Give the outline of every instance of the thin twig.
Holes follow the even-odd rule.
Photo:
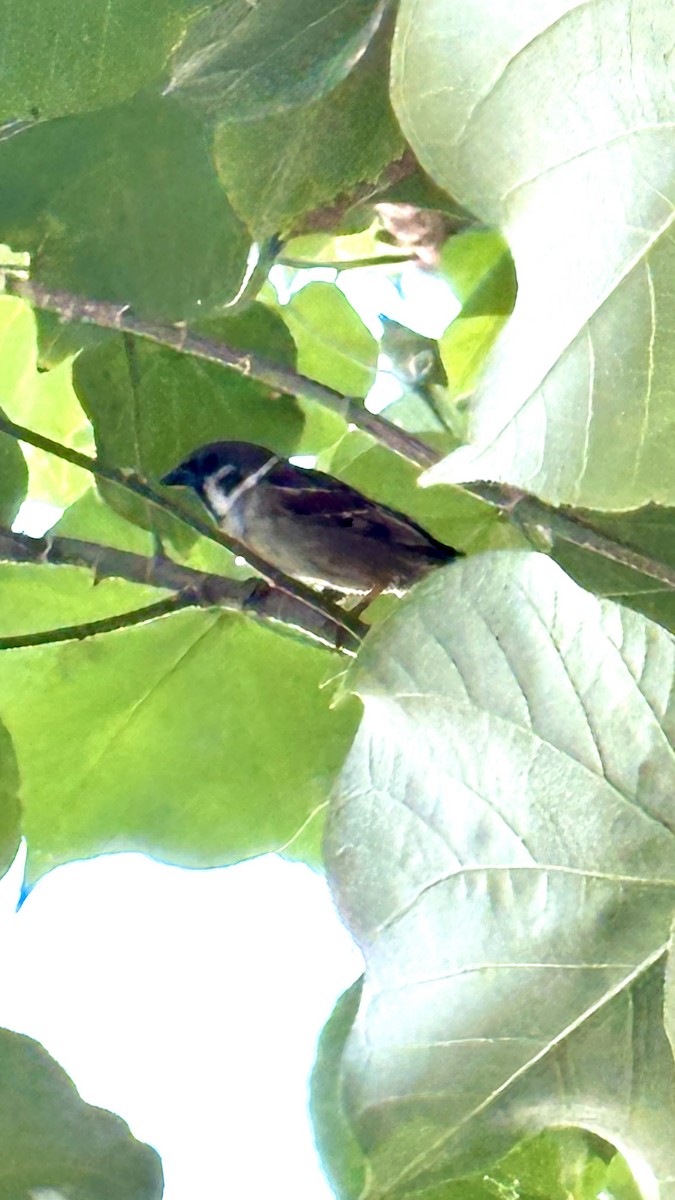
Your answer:
[[[255,353],[241,350],[189,332],[185,326],[156,323],[135,317],[128,306],[79,297],[65,291],[53,291],[36,282],[25,280],[9,273],[6,282],[7,291],[26,300],[39,308],[55,312],[66,322],[78,321],[131,334],[191,355],[200,359],[221,364],[262,383],[277,392],[313,401],[337,413],[347,422],[356,425],[394,452],[422,467],[434,465],[441,456],[424,442],[399,428],[380,415],[370,413],[360,400],[348,397],[288,368],[274,363]]]
[[[202,535],[222,546],[236,555],[240,555],[271,584],[282,592],[299,600],[309,609],[329,619],[352,640],[362,636],[363,627],[336,605],[309,587],[291,578],[251,551],[246,545],[224,533],[213,524],[189,512],[174,501],[164,497],[131,470],[107,467],[100,462],[16,423],[0,413],[0,431],[54,455],[147,500]]]
[[[188,595],[178,593],[159,602],[134,610],[88,622],[18,635],[0,637],[0,651],[78,640],[101,634],[124,629],[154,620],[160,617],[187,607],[195,602]]]
[[[120,578],[132,583],[159,588],[175,593],[155,605],[137,610],[139,621],[161,615],[161,605],[167,605],[167,611],[188,607],[220,607],[236,612],[243,612],[263,621],[272,621],[299,629],[325,644],[348,653],[355,653],[367,626],[360,625],[356,633],[346,632],[328,616],[310,609],[302,600],[270,587],[258,579],[239,580],[195,570],[165,557],[149,557],[69,537],[49,535],[39,538],[0,528],[0,562],[81,567],[92,571],[95,579]],[[40,640],[66,640],[109,630],[95,621],[97,627],[76,625],[69,627],[70,639],[45,637]],[[115,622],[110,628],[121,628],[138,622],[126,620],[132,613],[108,619]],[[36,635],[25,635],[28,640],[20,644],[35,644]]]
[[[303,270],[319,268],[334,269],[338,272],[342,271],[367,267],[374,267],[404,264],[415,261],[416,256],[404,252],[399,254],[391,254],[374,257],[365,257],[357,259],[339,260],[332,260],[328,261],[281,257],[277,260],[278,264],[294,270]]]

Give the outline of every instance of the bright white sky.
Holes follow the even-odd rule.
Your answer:
[[[21,881],[20,869],[0,884],[0,926],[3,949],[3,986],[0,990],[0,1025],[36,1037],[67,1071],[85,1100],[121,1114],[137,1137],[152,1144],[162,1156],[168,1200],[237,1197],[256,1200],[282,1195],[327,1200],[332,1196],[315,1154],[307,1109],[307,1083],[319,1034],[339,994],[362,972],[362,959],[334,911],[325,881],[306,867],[269,856],[223,870],[189,871],[166,866],[140,855],[110,855],[57,869],[37,885],[17,914],[13,912]]]
[[[287,1194],[299,1200],[330,1200],[332,1194],[317,1162],[307,1111],[307,1086],[318,1036],[339,995],[363,970],[362,958],[334,911],[325,880],[306,867],[269,856],[230,868],[199,872],[167,867],[141,855],[112,855],[60,868],[39,883],[16,914],[21,882],[21,863],[0,883],[0,932],[3,948],[3,986],[0,990],[0,1025],[36,1037],[68,1072],[85,1100],[121,1114],[137,1137],[152,1144],[162,1157],[166,1183],[165,1200],[225,1199],[260,1200]],[[379,312],[432,336],[439,336],[459,308],[446,283],[405,269],[400,293],[381,270],[344,271],[339,284],[372,331],[380,334]],[[53,524],[60,512],[27,500],[14,526],[36,536]],[[381,377],[368,402],[375,411],[393,397],[389,380]],[[334,271],[311,271],[306,278],[334,278]]]

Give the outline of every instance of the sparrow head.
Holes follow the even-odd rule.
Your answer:
[[[166,486],[182,486],[191,487],[202,495],[207,483],[219,485],[225,493],[230,491],[248,477],[264,469],[272,460],[277,461],[276,456],[267,448],[251,443],[235,441],[224,441],[209,444],[200,448],[161,479],[161,483]]]

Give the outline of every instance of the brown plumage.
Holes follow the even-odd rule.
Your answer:
[[[439,542],[408,517],[371,499],[322,471],[295,466],[260,445],[235,441],[215,443],[202,447],[162,479],[162,484],[188,486],[196,491],[221,529],[250,547],[252,551],[287,574],[302,581],[348,593],[375,594],[385,591],[404,591],[432,569],[457,557],[460,552]]]

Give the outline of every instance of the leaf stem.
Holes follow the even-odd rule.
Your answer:
[[[281,257],[277,260],[278,264],[291,269],[302,270],[319,268],[334,269],[339,272],[345,270],[403,264],[415,261],[415,256],[405,253],[401,253],[356,259],[323,261],[319,260],[307,260],[300,258],[293,258]]]

